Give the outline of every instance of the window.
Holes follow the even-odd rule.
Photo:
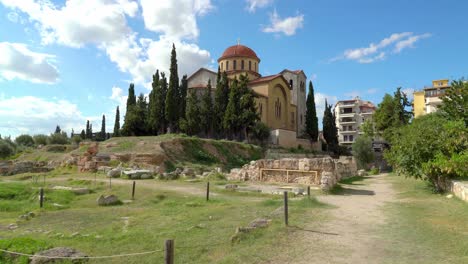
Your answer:
[[[344,135],[344,141],[348,141],[348,136],[346,135]]]
[[[255,61],[254,66],[254,71],[257,72],[258,72],[257,68],[257,64]]]
[[[291,112],[291,123],[293,127],[295,124],[295,113],[293,112]]]
[[[293,87],[293,80],[291,79],[290,78],[289,83],[290,87]]]
[[[249,67],[249,71],[253,70],[251,68],[251,61],[250,60],[248,61]]]
[[[300,123],[302,126],[303,122],[303,117],[301,113],[300,118]]]
[[[221,62],[221,67],[220,67],[222,71],[223,69],[223,62]]]
[[[244,60],[242,60],[241,63],[241,70],[244,70]]]
[[[352,142],[353,142],[354,137],[352,136],[354,135],[349,135],[349,141]]]
[[[279,98],[277,98],[277,100],[275,102],[275,115],[277,119],[280,119],[281,117],[281,104]]]
[[[226,64],[226,71],[230,70],[229,69],[229,61],[227,61]]]
[[[263,108],[261,102],[259,105],[259,110],[260,116],[261,116],[263,112]]]
[[[236,62],[238,61],[234,60],[233,63],[233,70],[236,70],[237,66],[237,63]]]

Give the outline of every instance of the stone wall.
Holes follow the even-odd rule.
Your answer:
[[[352,157],[341,157],[338,159],[333,159],[330,157],[322,158],[307,158],[297,159],[289,158],[273,160],[274,159],[263,159],[251,162],[238,169],[233,169],[228,176],[228,179],[232,180],[270,182],[297,183],[301,184],[320,185],[323,189],[328,189],[334,186],[341,179],[357,175],[357,168],[356,163]]]
[[[451,183],[451,192],[456,196],[462,200],[468,202],[468,182],[464,182],[452,180]]]
[[[53,169],[55,165],[49,162],[43,162],[21,161],[14,161],[8,160],[10,161],[0,161],[0,175],[13,175],[23,173],[38,173],[47,172]]]

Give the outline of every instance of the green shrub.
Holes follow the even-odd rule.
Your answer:
[[[2,239],[0,241],[0,249],[1,249],[28,254],[33,254],[37,252],[49,249],[51,247],[46,241],[24,237],[16,237],[18,238]],[[25,264],[29,263],[29,258],[25,256],[15,256],[4,253],[0,253],[0,263],[25,263]]]
[[[33,138],[30,135],[25,134],[18,136],[15,140],[16,144],[24,146],[28,146],[29,147],[34,146],[34,142]]]
[[[379,173],[379,169],[377,168],[373,168],[370,170],[370,174],[373,175],[378,175]]]
[[[59,144],[64,145],[69,143],[68,139],[65,133],[53,133],[55,134],[51,134],[48,139],[48,144]]]
[[[60,152],[58,153],[65,152],[67,150],[67,146],[65,145],[59,145],[55,144],[53,145],[49,145],[46,147],[46,151],[51,152]]]
[[[15,152],[14,148],[10,147],[12,146],[3,140],[1,138],[0,141],[0,159],[9,157],[10,156],[14,154]]]
[[[367,169],[369,164],[374,161],[375,158],[374,153],[372,146],[372,139],[367,136],[363,135],[358,137],[352,146],[352,153],[354,157],[355,157],[357,162],[358,168],[363,169]]]
[[[47,135],[39,134],[38,135],[34,135],[33,138],[35,144],[38,145],[47,145],[48,140],[48,136]]]
[[[254,126],[252,128],[251,133],[252,139],[256,142],[260,144],[265,144],[268,139],[269,139],[270,135],[270,129],[267,125],[262,122],[256,122]]]

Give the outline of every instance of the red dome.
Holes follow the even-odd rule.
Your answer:
[[[252,49],[246,46],[238,44],[227,48],[223,53],[221,57],[217,60],[219,61],[227,58],[234,57],[244,57],[253,58],[259,60],[260,60]]]

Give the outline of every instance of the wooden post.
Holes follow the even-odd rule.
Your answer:
[[[137,182],[133,181],[132,194],[132,200],[134,200],[135,193],[135,189],[136,183]]]
[[[40,198],[39,196],[40,204],[40,208],[43,208],[43,202],[44,194],[44,190],[42,187],[40,190]]]
[[[307,186],[307,195],[310,200],[310,186]]]
[[[112,188],[112,184],[111,181],[112,177],[110,175],[109,177],[109,188],[111,189]]]
[[[209,195],[210,183],[208,180],[207,184],[206,195],[206,200],[209,201]]]
[[[165,264],[173,264],[174,262],[174,240],[166,240],[165,243]]]
[[[288,192],[286,191],[284,191],[284,213],[285,225],[288,226]]]

